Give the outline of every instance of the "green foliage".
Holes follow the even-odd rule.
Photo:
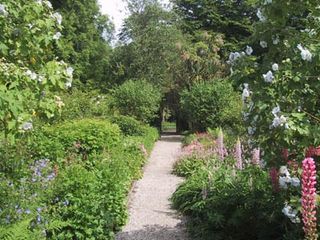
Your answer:
[[[193,130],[205,130],[208,128],[215,128],[222,126],[236,130],[239,130],[241,122],[241,101],[239,96],[233,89],[229,82],[216,80],[214,81],[195,83],[190,90],[184,90],[181,94],[181,104],[183,111],[186,115],[188,122],[190,123]]]
[[[246,104],[244,109],[248,131],[257,144],[266,152],[265,160],[270,164],[279,165],[279,156],[282,150],[286,148],[300,156],[295,159],[303,159],[305,150],[310,145],[318,146],[320,142],[319,135],[319,91],[315,90],[320,88],[318,77],[319,73],[319,61],[320,45],[318,40],[320,36],[319,31],[320,26],[319,22],[320,12],[316,1],[299,2],[293,1],[274,1],[269,4],[263,4],[263,1],[254,1],[259,9],[263,20],[255,24],[255,33],[248,42],[253,48],[253,55],[239,58],[233,64],[233,78],[237,87],[244,88],[244,82],[251,93],[245,99]],[[268,71],[271,79],[264,80]],[[260,41],[265,41],[265,45],[261,45]],[[305,58],[307,52],[310,59]],[[280,111],[275,111],[278,106]]]
[[[73,149],[80,153],[85,157],[93,153],[100,153],[104,150],[108,150],[117,145],[120,141],[120,136],[121,132],[118,126],[114,124],[112,124],[108,121],[103,119],[83,119],[79,120],[75,120],[55,125],[45,129],[46,134],[51,137],[63,145],[65,150]]]
[[[111,39],[114,26],[110,21],[107,16],[101,14],[97,0],[83,0],[77,1],[67,0],[63,1],[57,0],[50,0],[54,9],[62,14],[62,24],[63,28],[62,33],[63,37],[62,41],[64,46],[63,49],[59,49],[57,53],[62,59],[74,66],[75,70],[75,77],[84,83],[91,83],[95,87],[103,85],[108,76],[106,76],[106,70],[108,67],[111,50],[109,43]],[[86,91],[87,89],[89,84],[86,84]]]
[[[175,87],[175,67],[180,63],[180,52],[176,45],[185,41],[179,29],[174,24],[176,18],[173,14],[162,7],[160,1],[156,0],[127,0],[130,16],[125,21],[123,28],[120,34],[120,38],[123,44],[116,49],[116,53],[112,68],[113,72],[117,73],[116,76],[118,84],[125,79],[145,79],[156,86],[160,92],[164,93],[169,91]]]
[[[250,167],[242,171],[236,171],[231,167],[221,166],[217,168],[206,169],[202,168],[188,178],[177,190],[174,194],[172,199],[175,207],[180,211],[190,217],[189,228],[194,239],[262,239],[286,239],[286,233],[291,233],[291,239],[301,239],[302,229],[300,225],[300,230],[283,215],[281,211],[283,207],[284,197],[279,193],[275,193],[272,188],[268,174],[264,171],[258,168]]]
[[[161,98],[161,93],[151,84],[144,80],[136,80],[138,81],[129,80],[114,90],[113,94],[114,100],[114,106],[119,110],[120,114],[134,117],[138,120],[145,122],[149,122],[154,119],[157,114],[159,110]]]
[[[61,110],[61,116],[56,120],[69,120],[86,118],[99,117],[108,117],[111,113],[109,105],[113,101],[109,95],[103,95],[96,91],[81,91],[76,89],[72,89],[72,92],[61,95],[61,98],[64,104]]]
[[[65,88],[65,84],[71,85],[72,79],[72,70],[63,62],[58,62],[53,54],[53,50],[56,45],[61,46],[55,36],[61,29],[61,27],[55,18],[52,11],[48,5],[44,3],[35,1],[26,3],[23,1],[16,1],[8,0],[4,5],[4,12],[0,14],[0,118],[0,130],[4,132],[6,140],[12,140],[18,132],[22,132],[29,131],[32,127],[32,119],[33,115],[44,115],[47,117],[52,117],[58,108],[57,104],[52,93],[57,90]]]
[[[120,129],[122,133],[126,136],[143,136],[145,132],[146,129],[145,125],[138,121],[134,118],[128,116],[124,116],[120,115],[119,116],[115,116],[110,119],[111,122],[119,126]]]
[[[238,1],[230,0],[224,1],[200,0],[173,0],[175,12],[181,17],[181,28],[186,32],[193,34],[199,30],[204,30],[216,32],[225,35],[226,48],[231,49],[251,35],[253,31],[252,24],[256,19],[256,9],[250,1]]]
[[[174,173],[179,176],[182,177],[189,177],[200,170],[200,169],[205,167],[206,165],[206,159],[197,155],[190,155],[192,156],[187,156],[180,159],[175,164],[174,169]]]

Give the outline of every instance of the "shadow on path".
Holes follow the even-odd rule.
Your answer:
[[[146,225],[140,230],[136,230],[129,232],[124,232],[117,235],[116,240],[185,240],[186,238],[185,234],[184,233],[185,229],[184,228],[176,227],[175,228],[162,226],[158,225]]]

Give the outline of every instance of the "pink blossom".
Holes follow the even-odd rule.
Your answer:
[[[241,170],[243,169],[242,155],[242,151],[240,139],[238,139],[236,143],[235,148],[234,156],[236,160],[236,167]]]
[[[314,160],[311,158],[307,158],[301,163],[303,164],[302,181],[302,215],[304,226],[304,230],[306,239],[311,240],[316,240],[318,236],[317,233],[317,229],[316,206],[316,168]]]
[[[255,148],[252,152],[252,164],[255,165],[260,166],[260,148]]]
[[[278,172],[276,168],[274,167],[272,167],[269,172],[270,177],[271,179],[273,190],[277,192],[279,191],[279,185],[278,176]]]

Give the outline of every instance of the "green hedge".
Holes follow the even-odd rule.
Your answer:
[[[100,119],[83,119],[47,126],[35,131],[33,136],[29,137],[29,144],[23,141],[19,144],[20,148],[12,148],[12,152],[6,155],[12,157],[11,163],[15,162],[20,163],[19,168],[13,168],[8,170],[6,175],[0,174],[1,185],[3,192],[0,196],[1,206],[5,207],[0,213],[0,238],[19,239],[23,236],[28,239],[50,239],[102,239],[109,240],[114,239],[114,235],[127,221],[127,196],[133,181],[141,176],[141,168],[149,155],[143,150],[143,145],[149,153],[158,137],[157,130],[143,124],[137,124],[142,131],[138,134],[136,130],[132,136],[127,136],[121,132],[119,127],[108,120]],[[136,120],[125,118],[126,122],[132,125],[136,124]],[[40,160],[45,158],[46,163],[44,169]],[[10,223],[6,224],[6,218],[10,214]],[[32,181],[34,177],[41,180]],[[31,213],[25,214],[26,209]],[[4,164],[1,168],[6,169]]]
[[[192,130],[197,131],[204,131],[208,128],[216,128],[220,127],[233,129],[237,131],[241,131],[242,121],[241,116],[242,106],[242,102],[239,94],[233,90],[232,84],[225,80],[216,80],[210,81],[196,83],[188,90],[184,90],[181,94],[181,107],[187,119],[191,126]]]

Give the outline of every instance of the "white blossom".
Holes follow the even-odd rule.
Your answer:
[[[44,1],[44,2],[47,6],[48,8],[52,9],[53,8],[51,2],[47,0],[48,1]]]
[[[73,75],[74,69],[72,67],[68,67],[66,70],[66,74],[70,77],[74,76]]]
[[[7,9],[6,11],[6,6],[4,4],[0,4],[0,15],[7,16],[8,14]]]
[[[275,62],[272,66],[272,70],[274,71],[278,71],[279,69],[279,65],[276,63]]]
[[[279,185],[281,189],[286,189],[288,188],[288,184],[291,182],[291,178],[286,176],[280,176],[279,179]]]
[[[20,128],[21,129],[25,131],[29,131],[33,129],[33,125],[32,122],[25,122],[25,124],[24,122]]]
[[[56,20],[59,25],[61,25],[62,21],[62,15],[59,13],[57,12],[53,14],[52,17]]]
[[[71,88],[72,87],[72,83],[73,82],[69,81],[65,83],[65,87],[67,88]]]
[[[253,51],[252,47],[248,46],[246,46],[246,50],[245,51],[247,55],[251,55],[253,52]]]
[[[249,126],[247,130],[248,130],[248,133],[249,135],[253,135],[255,133],[256,129],[256,127],[253,127]]]
[[[53,37],[53,39],[57,40],[61,38],[60,37],[63,35],[59,32],[57,32]]]
[[[263,74],[263,79],[264,77],[265,82],[271,83],[274,79],[274,77],[272,71],[269,71],[265,74]]]
[[[44,76],[40,75],[38,77],[38,82],[41,82],[39,83],[43,82],[44,78]]]
[[[241,57],[241,54],[238,52],[231,52],[229,56],[229,61],[232,62],[236,61],[237,59]]]
[[[279,170],[279,174],[282,176],[285,176],[290,177],[290,174],[288,170],[287,166],[281,166]]]
[[[312,55],[310,51],[302,46],[301,44],[298,44],[297,47],[301,52],[301,56],[303,60],[310,61],[312,60]]]
[[[280,111],[280,107],[278,106],[272,109],[272,114],[276,116]]]
[[[261,11],[261,9],[258,9],[257,14],[256,14],[259,19],[261,22],[265,22],[266,20],[266,18]]]
[[[294,209],[290,206],[287,203],[283,209],[282,208],[282,213],[289,218],[292,223],[300,223],[300,220],[298,216],[297,217],[298,211]]]
[[[284,127],[288,128],[288,125],[286,125],[287,121],[286,116],[285,118],[282,114],[279,118],[279,116],[275,116],[272,123],[272,127],[275,128],[281,126],[286,126]]]
[[[273,35],[272,40],[274,45],[275,45],[279,44],[280,40],[280,39],[278,35],[274,36]]]
[[[245,101],[246,99],[246,98],[250,97],[250,92],[248,83],[244,83],[244,88],[242,94],[242,100]]]
[[[300,179],[296,177],[292,177],[294,178],[291,178],[291,185],[295,187],[299,187],[300,185]]]
[[[24,73],[33,80],[36,80],[38,76],[37,75],[36,73],[31,71],[32,70],[28,70]]]
[[[260,46],[263,48],[267,48],[268,46],[267,42],[265,41],[260,41]]]

